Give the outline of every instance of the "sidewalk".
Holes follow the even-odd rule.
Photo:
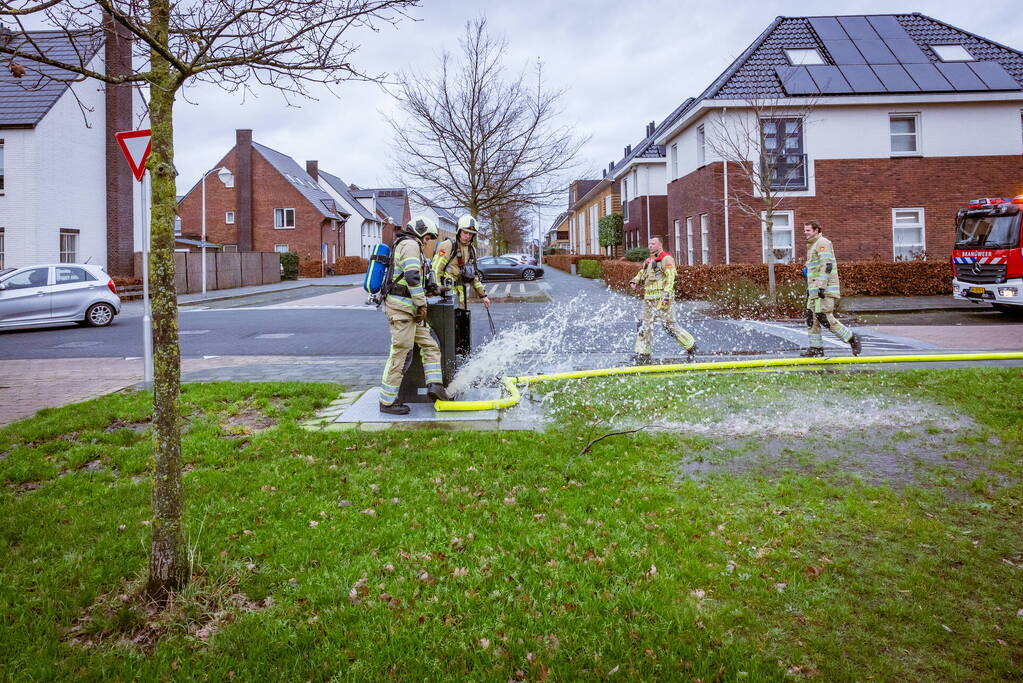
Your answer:
[[[982,308],[976,304],[954,299],[950,294],[941,296],[863,296],[843,297],[840,304],[842,313],[881,313],[948,310],[957,311],[975,311]]]
[[[330,276],[319,278],[301,278],[297,280],[281,281],[276,283],[219,290],[209,290],[205,297],[200,293],[178,295],[178,306],[200,305],[210,302],[272,292],[285,291],[308,287],[322,286],[327,287],[358,286],[362,285],[364,278],[364,274],[354,274],[352,275]]]

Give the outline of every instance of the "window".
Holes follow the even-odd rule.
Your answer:
[[[622,180],[622,202],[623,220],[628,222],[629,218],[628,204],[629,206],[629,191],[628,178]]]
[[[675,257],[679,259],[681,252],[681,240],[680,223],[679,219],[674,219],[673,223],[674,249]]]
[[[763,146],[762,163],[765,180],[769,180],[771,190],[807,190],[806,158],[804,147],[802,120],[798,118],[761,119]]]
[[[704,125],[700,125],[697,129],[696,133],[697,137],[697,167],[703,167],[706,163],[706,142],[705,129]]]
[[[919,119],[919,114],[891,114],[890,121],[891,155],[898,156],[915,155],[919,154],[919,143],[918,139]]]
[[[49,271],[49,267],[42,267],[22,271],[5,280],[6,289],[12,290],[17,289],[25,289],[33,287],[42,287],[48,285]]]
[[[5,258],[4,229],[0,227],[0,269],[5,268]]]
[[[700,218],[701,240],[701,262],[704,264],[710,264],[709,245],[709,214],[701,214]]]
[[[235,224],[235,211],[226,211],[225,214],[225,224]]]
[[[599,226],[597,216],[597,205],[593,204],[590,208],[589,212],[590,214],[589,221],[593,251],[590,253],[597,253],[597,249],[599,248]]]
[[[0,138],[0,195],[4,195],[4,140]]]
[[[295,209],[291,208],[274,208],[274,225],[275,229],[293,229],[295,226]]]
[[[816,49],[785,49],[784,51],[791,65],[795,66],[814,65],[822,65],[826,63],[819,51]]]
[[[174,233],[177,237],[182,234],[182,222],[180,216],[175,216],[174,229]]]
[[[605,199],[605,212],[604,210],[605,215],[610,215],[613,211],[613,197],[609,194]]]
[[[900,209],[892,210],[893,222],[893,256],[895,261],[922,260],[925,248],[924,213],[924,208],[910,208]]]
[[[794,220],[792,211],[779,211],[773,213],[772,230],[775,262],[784,263],[791,263],[794,258],[793,224]],[[768,263],[767,219],[766,212],[761,212],[762,228],[762,239],[763,259],[764,263]]]
[[[677,143],[672,143],[670,150],[671,178],[672,180],[678,177],[678,148]]]
[[[55,270],[55,285],[67,284],[97,280],[96,278],[83,268],[73,267],[57,267]]]
[[[686,220],[687,255],[687,265],[694,265],[693,225],[693,217],[687,217]]]
[[[974,61],[974,57],[968,52],[964,46],[960,45],[930,45],[931,48],[941,61],[946,62],[951,62]]]
[[[289,253],[289,244],[274,244],[274,251],[277,253]]]
[[[70,229],[61,229],[59,236],[59,247],[60,249],[59,262],[64,263],[74,263],[77,261],[78,245],[78,230]]]

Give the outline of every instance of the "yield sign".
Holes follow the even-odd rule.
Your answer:
[[[115,137],[136,179],[142,181],[145,171],[145,163],[151,151],[151,129],[134,131],[120,132],[115,133]]]

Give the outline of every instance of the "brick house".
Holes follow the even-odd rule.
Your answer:
[[[72,76],[56,68],[20,59],[28,73],[16,79],[5,63],[0,72],[0,268],[50,262],[89,262],[104,266],[111,275],[133,276],[135,245],[141,244],[142,202],[138,186],[113,134],[145,126],[141,98],[130,85],[104,85],[92,80],[70,84],[52,79]],[[98,73],[121,74],[130,72],[131,46],[123,28],[107,22],[91,34],[82,33],[74,42],[62,31],[12,32],[0,26],[0,44],[34,54],[37,45],[43,56],[67,63],[80,61]]]
[[[708,88],[655,136],[652,143],[667,149],[666,213],[673,246],[693,256],[680,261],[701,263],[762,262],[766,255],[763,203],[739,163],[760,164],[775,172],[771,184],[782,200],[774,219],[775,246],[785,262],[801,257],[801,223],[817,219],[835,243],[840,260],[945,259],[951,251],[955,211],[972,197],[1013,196],[1023,191],[1023,53],[926,16],[914,14],[777,18]],[[752,153],[741,159],[722,151],[722,140],[738,131],[756,141]],[[737,204],[744,198],[758,216],[742,211]]]
[[[344,254],[350,256],[360,256],[367,259],[371,254],[373,246],[381,242],[383,238],[386,222],[376,211],[374,198],[362,199],[355,198],[352,188],[337,176],[325,171],[319,171],[317,161],[307,161],[307,172],[316,179],[322,188],[332,196],[342,210],[350,214],[344,229]],[[316,173],[312,172],[314,164]]]
[[[227,168],[235,177],[229,187],[220,181],[217,173],[211,171],[206,181],[206,240],[222,245],[225,251],[297,252],[305,273],[316,263],[325,263],[324,269],[344,254],[344,226],[350,214],[303,168],[291,157],[253,141],[251,129],[236,130],[236,145],[211,168]],[[201,234],[202,179],[183,196],[178,205],[182,237],[198,238]]]
[[[545,236],[544,247],[548,247],[566,250],[570,250],[569,233],[569,215],[567,211],[559,214],[555,219]]]
[[[619,184],[605,171],[601,180],[577,180],[570,184],[569,191],[568,219],[570,250],[576,254],[604,254],[607,250],[599,245],[599,220],[609,214],[621,212],[621,202],[619,192]]]

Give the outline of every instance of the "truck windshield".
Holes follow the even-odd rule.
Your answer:
[[[959,249],[985,249],[1014,248],[1020,246],[1019,238],[1020,232],[1020,214],[1015,215],[983,216],[967,216],[961,219],[957,226],[957,231],[955,247]]]

